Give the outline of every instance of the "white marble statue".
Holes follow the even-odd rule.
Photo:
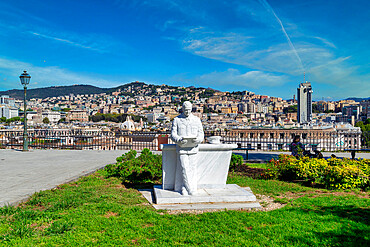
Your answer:
[[[182,193],[182,195],[194,195],[197,190],[197,154],[199,150],[198,145],[204,140],[204,134],[202,124],[199,118],[195,116],[191,113],[192,109],[192,105],[189,101],[185,101],[182,107],[182,114],[173,119],[171,131],[171,139],[176,143],[177,161],[180,165],[182,172],[176,177],[175,190]]]

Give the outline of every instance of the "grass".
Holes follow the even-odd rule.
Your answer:
[[[267,168],[267,164],[265,163],[246,163],[246,165],[252,168],[261,168],[265,169]]]
[[[137,190],[123,186],[117,178],[104,178],[104,171],[100,171],[90,176],[82,178],[75,182],[63,185],[56,189],[37,193],[26,202],[16,207],[0,207],[0,246],[33,246],[37,245],[54,246],[136,246],[287,246],[370,246],[370,204],[369,193],[359,192],[340,192],[309,188],[296,184],[277,181],[256,180],[231,173],[227,182],[251,187],[255,194],[269,195],[279,201],[288,203],[285,207],[272,211],[226,211],[198,214],[183,213],[175,215],[153,209]]]

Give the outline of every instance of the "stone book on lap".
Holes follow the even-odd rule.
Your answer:
[[[182,139],[188,141],[184,144],[180,144],[180,146],[184,148],[187,147],[194,147],[195,145],[194,143],[196,139],[196,137],[188,136],[190,137],[182,137]]]

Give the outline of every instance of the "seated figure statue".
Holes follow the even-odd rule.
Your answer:
[[[204,138],[204,134],[202,124],[199,118],[195,116],[191,113],[192,109],[192,105],[189,101],[183,102],[182,110],[182,114],[173,119],[171,131],[171,139],[177,144],[176,148],[177,154],[177,161],[180,165],[181,169],[181,173],[176,173],[182,175],[182,177],[176,177],[175,190],[182,193],[182,195],[194,195],[197,190],[197,162],[198,144],[202,142]]]

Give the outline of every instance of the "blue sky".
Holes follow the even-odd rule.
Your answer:
[[[366,0],[307,0],[303,1],[273,0],[188,0],[91,0],[87,1],[65,0],[42,1],[34,0],[16,0],[8,1],[0,0],[0,90],[21,88],[18,77],[25,68],[32,76],[30,88],[60,85],[89,84],[104,87],[116,86],[137,80],[155,84],[210,87],[225,91],[247,90],[266,95],[291,98],[306,71],[306,79],[312,83],[315,99],[339,99],[349,97],[370,97],[370,1]]]

